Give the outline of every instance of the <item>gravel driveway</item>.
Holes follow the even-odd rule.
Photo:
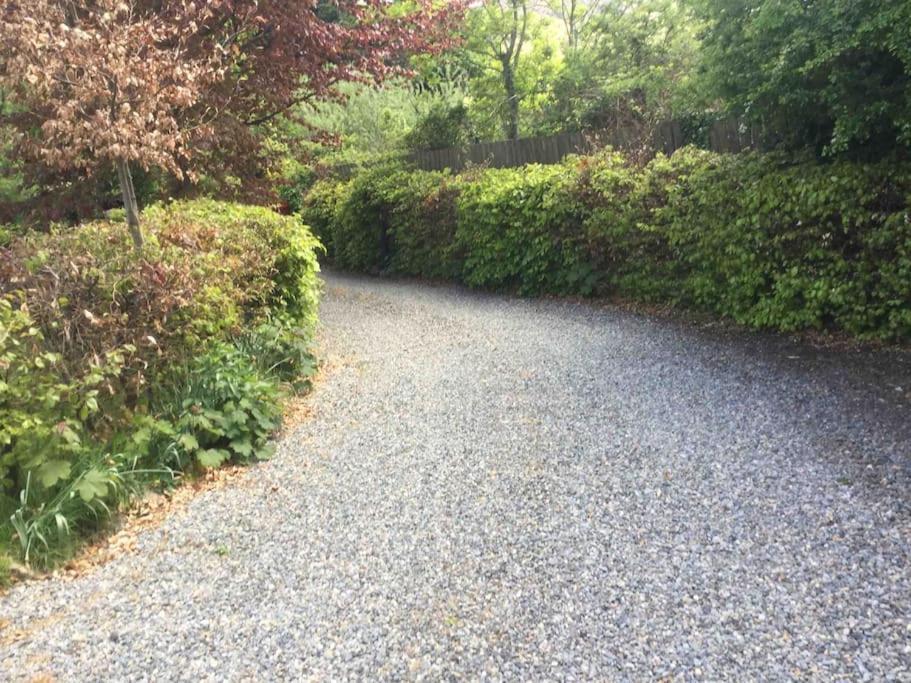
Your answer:
[[[206,492],[158,529],[142,534],[137,554],[126,555],[75,581],[52,580],[21,585],[0,601],[0,680],[50,674],[61,680],[480,679],[722,679],[911,680],[911,359],[903,353],[819,352],[771,335],[747,334],[568,302],[516,300],[454,288],[328,275],[320,336],[326,376],[310,400],[314,415],[283,440],[274,461],[252,468],[228,488]]]

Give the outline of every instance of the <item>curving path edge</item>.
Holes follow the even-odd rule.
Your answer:
[[[903,353],[818,351],[776,336],[733,332],[576,303],[520,300],[441,287],[328,274],[319,339],[328,370],[309,401],[314,415],[281,441],[274,460],[253,468],[231,486],[199,495],[186,509],[140,537],[138,550],[72,582],[53,580],[20,585],[0,600],[0,679],[123,680],[559,679],[564,680],[718,679],[909,680],[911,663],[911,358]]]

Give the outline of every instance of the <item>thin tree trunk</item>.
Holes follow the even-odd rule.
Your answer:
[[[512,63],[505,59],[502,63],[502,71],[504,88],[507,98],[507,107],[505,127],[505,132],[507,139],[514,140],[518,139],[519,119],[519,98],[516,90],[515,79]]]
[[[143,240],[140,228],[138,205],[136,199],[134,186],[128,162],[120,159],[117,163],[118,180],[120,185],[128,227],[136,250],[140,254],[143,246]]]

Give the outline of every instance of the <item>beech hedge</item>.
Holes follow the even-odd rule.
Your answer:
[[[458,175],[387,167],[362,171],[349,180],[320,179],[302,199],[303,220],[317,227],[337,267],[358,271],[451,279],[473,286],[531,294],[610,295],[701,310],[728,317],[744,325],[790,331],[805,329],[839,330],[858,337],[897,341],[911,339],[911,164],[893,159],[871,164],[841,161],[829,163],[779,154],[723,155],[687,147],[668,157],[660,155],[641,167],[611,149],[551,166],[530,165],[514,169],[472,169]]]

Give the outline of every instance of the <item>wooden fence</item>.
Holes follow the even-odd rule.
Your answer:
[[[642,132],[626,129],[588,133],[565,133],[548,136],[472,144],[462,147],[419,151],[403,155],[403,160],[408,160],[422,170],[448,170],[459,171],[470,165],[484,165],[496,168],[516,167],[531,163],[556,164],[569,155],[590,153],[607,145],[620,149],[645,148],[670,154],[687,144],[679,121],[661,123],[649,136],[643,136]],[[708,130],[708,148],[718,152],[738,152],[759,146],[758,129],[734,119],[715,121]],[[350,176],[359,166],[355,164],[343,164],[333,167],[333,172],[343,177]]]

